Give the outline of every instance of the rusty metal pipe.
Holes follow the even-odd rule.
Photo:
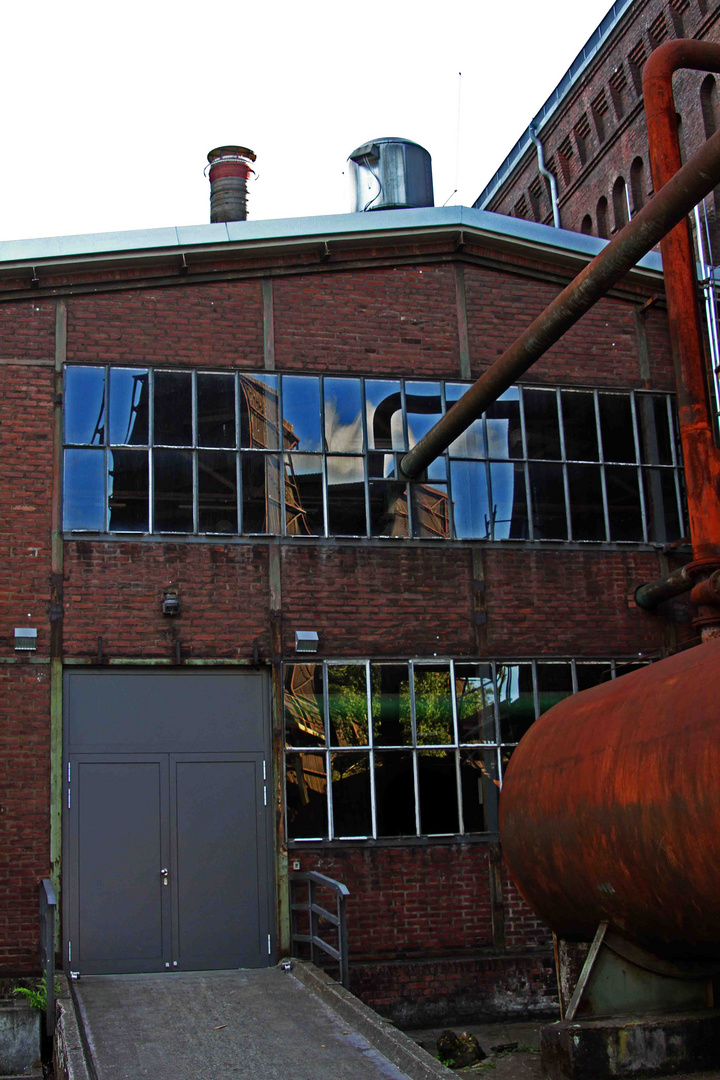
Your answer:
[[[603,250],[577,276],[475,383],[439,422],[401,459],[400,470],[405,478],[414,479],[507,389],[514,383],[572,326],[678,223],[720,182],[720,132],[716,132],[701,148],[656,194]]]
[[[644,584],[638,587],[635,593],[634,598],[637,605],[644,610],[652,611],[660,604],[674,597],[693,589],[694,579],[687,566],[683,566],[665,578]]]
[[[683,450],[690,531],[695,559],[720,559],[720,461],[708,413],[703,337],[697,301],[695,259],[689,221],[683,221],[662,239],[661,244],[672,349],[675,367],[680,435]],[[682,167],[672,86],[672,74],[680,69],[720,72],[720,45],[683,39],[664,43],[650,54],[643,73],[643,90],[653,181],[657,191]]]

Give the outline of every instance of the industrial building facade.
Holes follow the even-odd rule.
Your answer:
[[[140,234],[4,244],[0,250],[0,449],[2,453],[3,769],[0,953],[5,974],[36,967],[36,884],[50,870],[63,898],[62,961],[69,972],[156,971],[272,964],[289,950],[288,874],[314,868],[348,885],[352,989],[399,1022],[553,1009],[555,978],[549,934],[516,893],[504,868],[497,838],[497,795],[504,767],[523,732],[551,703],[659,657],[693,634],[677,604],[674,622],[636,608],[634,589],[677,566],[686,530],[674,411],[674,380],[658,258],[650,256],[414,483],[398,480],[400,458],[601,246],[597,239],[475,210],[444,208],[278,222],[243,222]]]

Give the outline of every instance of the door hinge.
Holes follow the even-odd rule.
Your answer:
[[[71,942],[72,941],[68,940],[68,963],[71,963],[72,959],[72,953]]]
[[[268,955],[271,955],[271,936],[269,933],[267,936],[268,951]]]
[[[69,810],[71,807],[71,791],[70,787],[68,787],[67,792],[67,806]]]
[[[267,806],[267,788],[268,787],[264,786],[264,805]]]
[[[72,763],[68,762],[67,774],[67,778],[68,784],[71,782],[71,764]]]
[[[267,778],[266,762],[263,759],[263,780],[266,780]]]

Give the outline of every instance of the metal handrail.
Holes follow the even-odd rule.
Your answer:
[[[56,898],[51,881],[46,878],[39,881],[40,947],[40,963],[45,983],[46,993],[45,1032],[47,1037],[53,1037],[55,1029],[55,938]]]
[[[346,900],[349,895],[349,889],[343,884],[315,871],[289,873],[291,895],[291,944],[300,943],[309,944],[311,962],[314,962],[316,948],[322,950],[339,963],[340,983],[349,990],[349,969]],[[319,922],[321,918],[337,929],[338,939],[338,948],[323,940],[319,933]],[[318,904],[317,899],[317,888],[325,889],[336,894],[336,910],[335,914]],[[299,932],[297,928],[297,912],[307,912],[309,933],[305,934]],[[297,900],[296,886],[301,884],[307,885],[307,900],[303,902]]]

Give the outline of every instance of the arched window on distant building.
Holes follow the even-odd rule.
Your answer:
[[[717,86],[716,81],[713,75],[709,74],[703,81],[700,88],[700,100],[703,122],[705,136],[707,140],[717,131],[717,113],[716,109],[717,101]]]
[[[620,176],[616,180],[613,186],[612,194],[614,225],[614,231],[619,232],[629,220],[627,187],[624,177]]]
[[[608,239],[608,224],[607,220],[608,210],[608,201],[603,195],[599,200],[597,206],[597,233],[599,237]]]
[[[582,219],[581,228],[581,232],[584,234],[591,235],[593,231],[592,226],[592,219],[590,214],[586,214]]]
[[[632,162],[630,173],[630,186],[632,206],[632,213],[636,213],[643,207],[645,199],[645,187],[644,164],[642,157],[638,156]]]

